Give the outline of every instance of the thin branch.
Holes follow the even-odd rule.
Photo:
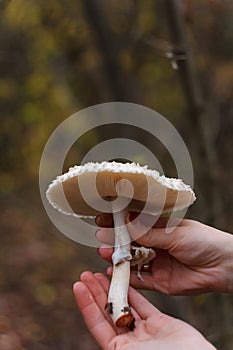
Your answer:
[[[126,93],[124,86],[121,81],[121,74],[119,66],[117,59],[118,55],[118,49],[116,43],[116,39],[113,34],[107,17],[105,13],[103,4],[101,0],[84,0],[83,5],[86,16],[96,36],[97,44],[103,57],[105,72],[106,70],[106,75],[113,97],[117,100],[121,100],[121,101],[125,99]]]
[[[214,145],[215,136],[214,131],[209,129],[209,122],[213,123],[214,119],[218,118],[217,111],[214,101],[205,101],[198,74],[194,63],[192,50],[189,42],[182,12],[180,6],[182,1],[178,0],[166,0],[166,7],[171,40],[171,47],[179,48],[186,59],[176,60],[177,68],[187,105],[193,132],[197,157],[197,163],[201,164],[197,176],[200,187],[203,191],[208,222],[212,224],[216,223],[218,214],[221,212],[221,196],[216,185],[218,169],[217,157]]]
[[[191,48],[187,39],[186,31],[184,22],[183,17],[180,10],[180,1],[174,0],[166,0],[168,23],[170,30],[170,34],[173,48],[179,48],[179,49],[185,57],[186,59],[181,60],[177,60],[177,64],[180,75],[181,80],[188,104],[195,115],[200,112],[203,108],[203,99],[193,60],[193,54]]]

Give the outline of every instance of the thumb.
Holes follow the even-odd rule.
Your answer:
[[[147,247],[151,247],[161,249],[170,250],[184,235],[182,227],[173,227],[172,229],[170,226],[168,231],[166,227],[164,228],[150,227],[153,225],[146,225],[137,217],[130,221],[130,217],[127,217],[127,227],[130,234],[133,239],[139,244]]]

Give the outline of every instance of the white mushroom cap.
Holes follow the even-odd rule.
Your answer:
[[[56,178],[49,186],[46,195],[51,205],[66,215],[72,215],[80,217],[93,217],[103,211],[96,209],[99,200],[104,199],[108,200],[120,196],[124,198],[131,198],[130,194],[131,192],[132,198],[128,205],[128,211],[141,212],[146,204],[144,212],[151,214],[155,214],[181,210],[186,208],[194,202],[196,198],[194,193],[189,185],[184,184],[182,180],[178,179],[168,178],[163,175],[162,176],[155,170],[151,170],[144,166],[133,163],[129,163],[107,162],[105,161],[101,163],[88,163],[70,168],[68,172]],[[89,198],[97,205],[92,206],[86,202],[81,193],[88,193]],[[121,180],[129,180],[121,182],[117,190],[117,184]],[[129,182],[133,188],[133,194],[129,186]],[[97,192],[93,190],[92,185],[95,185]],[[109,201],[109,212],[111,212],[111,205]]]

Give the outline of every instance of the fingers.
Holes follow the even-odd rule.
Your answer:
[[[147,214],[140,214],[140,219],[142,223],[146,226],[151,226],[159,228],[163,228],[167,226],[169,219],[168,217],[162,217],[154,216]],[[97,215],[95,221],[98,226],[103,227],[110,228],[114,226],[114,224],[112,214],[108,213],[102,213],[104,214]],[[130,212],[128,216],[128,221],[132,221],[136,219],[139,215],[139,213],[134,212]]]
[[[99,242],[107,244],[112,246],[113,244],[114,246],[114,229],[112,228],[102,228],[96,231],[96,237]]]
[[[96,291],[96,286],[91,286],[91,292],[85,283],[81,282],[76,282],[73,287],[75,298],[79,308],[83,316],[89,330],[94,337],[102,348],[106,349],[109,343],[116,335],[116,333],[113,328],[104,316],[100,308],[94,298]],[[103,293],[106,294],[103,289]]]
[[[113,224],[113,219],[112,214],[108,213],[103,213],[105,214],[101,214],[96,217],[95,221],[98,226],[103,227],[111,227],[115,226]]]
[[[136,311],[141,318],[142,319],[146,320],[148,318],[153,315],[154,316],[158,315],[158,317],[161,313],[158,309],[153,306],[148,300],[133,288],[131,287],[129,287],[129,302],[130,304]]]
[[[149,227],[144,225],[140,220],[140,222],[136,219],[135,221],[131,222],[128,223],[127,227],[131,236],[134,241],[135,239],[137,243],[147,246],[153,247],[153,240],[155,233],[162,233],[167,237],[173,233],[174,233],[177,228],[173,228],[175,229],[171,232],[167,234],[166,229],[157,227],[154,228],[154,227],[150,229],[150,225]],[[114,229],[112,228],[108,228],[104,227],[96,231],[96,237],[99,242],[109,245],[113,246],[114,244]],[[168,248],[163,248],[166,249]]]
[[[132,311],[137,313],[136,314],[136,319],[141,318],[145,320],[149,317],[151,313],[155,313],[155,312],[159,313],[161,312],[157,309],[139,293],[134,289],[131,287],[129,287],[129,302],[133,309]],[[99,280],[106,292],[108,292],[109,287],[110,283],[104,275],[100,273],[96,273],[95,275],[98,280]]]
[[[182,227],[176,227],[171,231],[172,228],[167,232],[166,226],[168,222],[168,218],[157,218],[153,216],[145,214],[141,215],[138,218],[138,213],[129,213],[129,214],[126,220],[128,230],[131,235],[133,240],[140,244],[145,246],[158,248],[167,250],[172,247],[175,242],[183,236],[184,230],[181,228],[187,226],[186,222],[187,220],[182,220]],[[114,229],[109,226],[113,225],[112,214],[102,214],[96,217],[96,223],[103,227],[96,232],[96,237],[98,241],[112,246],[114,245]],[[173,219],[172,223],[175,225],[176,224]]]
[[[130,212],[128,216],[126,221],[128,222],[132,222],[136,219],[139,219],[141,223],[147,227],[161,228],[165,228],[167,226],[169,219],[169,217],[161,217],[158,215],[143,214],[132,212]]]
[[[102,313],[105,313],[105,306],[107,302],[107,295],[102,286],[92,273],[88,271],[85,272],[80,275],[80,279],[88,288],[94,297],[94,298]]]
[[[141,320],[148,320],[149,318],[153,319],[153,333],[156,327],[158,330],[164,323],[167,324],[167,323],[170,319],[170,317],[166,315],[161,312],[154,306],[144,297],[132,287],[129,287],[129,303],[136,320],[136,329],[140,324]],[[108,279],[102,274],[100,273],[96,273],[95,275],[96,277],[102,285],[107,294],[109,287],[110,283]]]
[[[99,255],[105,260],[110,263],[112,263],[112,259],[113,249],[112,247],[102,246],[103,247],[99,247],[98,250],[97,249]]]
[[[132,222],[129,222],[127,227],[132,238],[138,243],[145,246],[150,247],[168,250],[174,246],[176,242],[184,237],[184,232],[181,227],[176,227],[173,231],[168,233],[165,228],[155,228],[153,227],[148,229],[141,221],[136,219]]]
[[[102,286],[105,292],[108,293],[110,285],[110,281],[101,273],[95,273],[95,276],[99,282]]]

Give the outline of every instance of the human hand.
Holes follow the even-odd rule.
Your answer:
[[[147,215],[140,216],[140,223],[136,217],[132,212],[127,219],[129,232],[134,240],[141,245],[154,248],[156,252],[156,256],[151,265],[149,274],[142,271],[143,281],[137,278],[136,274],[132,272],[131,277],[130,284],[136,288],[143,289],[150,289],[172,295],[186,295],[212,291],[226,292],[233,293],[233,236],[229,234],[192,220],[184,220],[170,233],[166,233],[164,219],[158,220],[153,228],[146,229],[148,217]],[[110,214],[102,214],[96,217],[96,223],[103,228],[98,230],[96,236],[99,241],[104,243],[111,244],[111,240],[113,236],[112,222],[112,218]],[[97,250],[103,258],[110,262],[113,249],[110,247],[101,247]],[[108,268],[108,274],[111,274],[111,268]],[[141,232],[147,232],[142,237]]]
[[[105,308],[107,301],[107,294],[109,287],[109,282],[104,275],[98,273],[94,275],[90,272],[84,272],[81,276],[81,281],[74,284],[74,294],[79,308],[83,316],[89,330],[101,347],[105,350],[128,350],[155,349],[166,350],[170,349],[177,350],[187,349],[192,350],[214,350],[215,348],[195,329],[186,323],[162,313],[134,289],[130,287],[129,292],[129,300],[135,319],[135,328],[133,332],[126,329],[120,329],[114,326],[110,318],[106,313]]]

